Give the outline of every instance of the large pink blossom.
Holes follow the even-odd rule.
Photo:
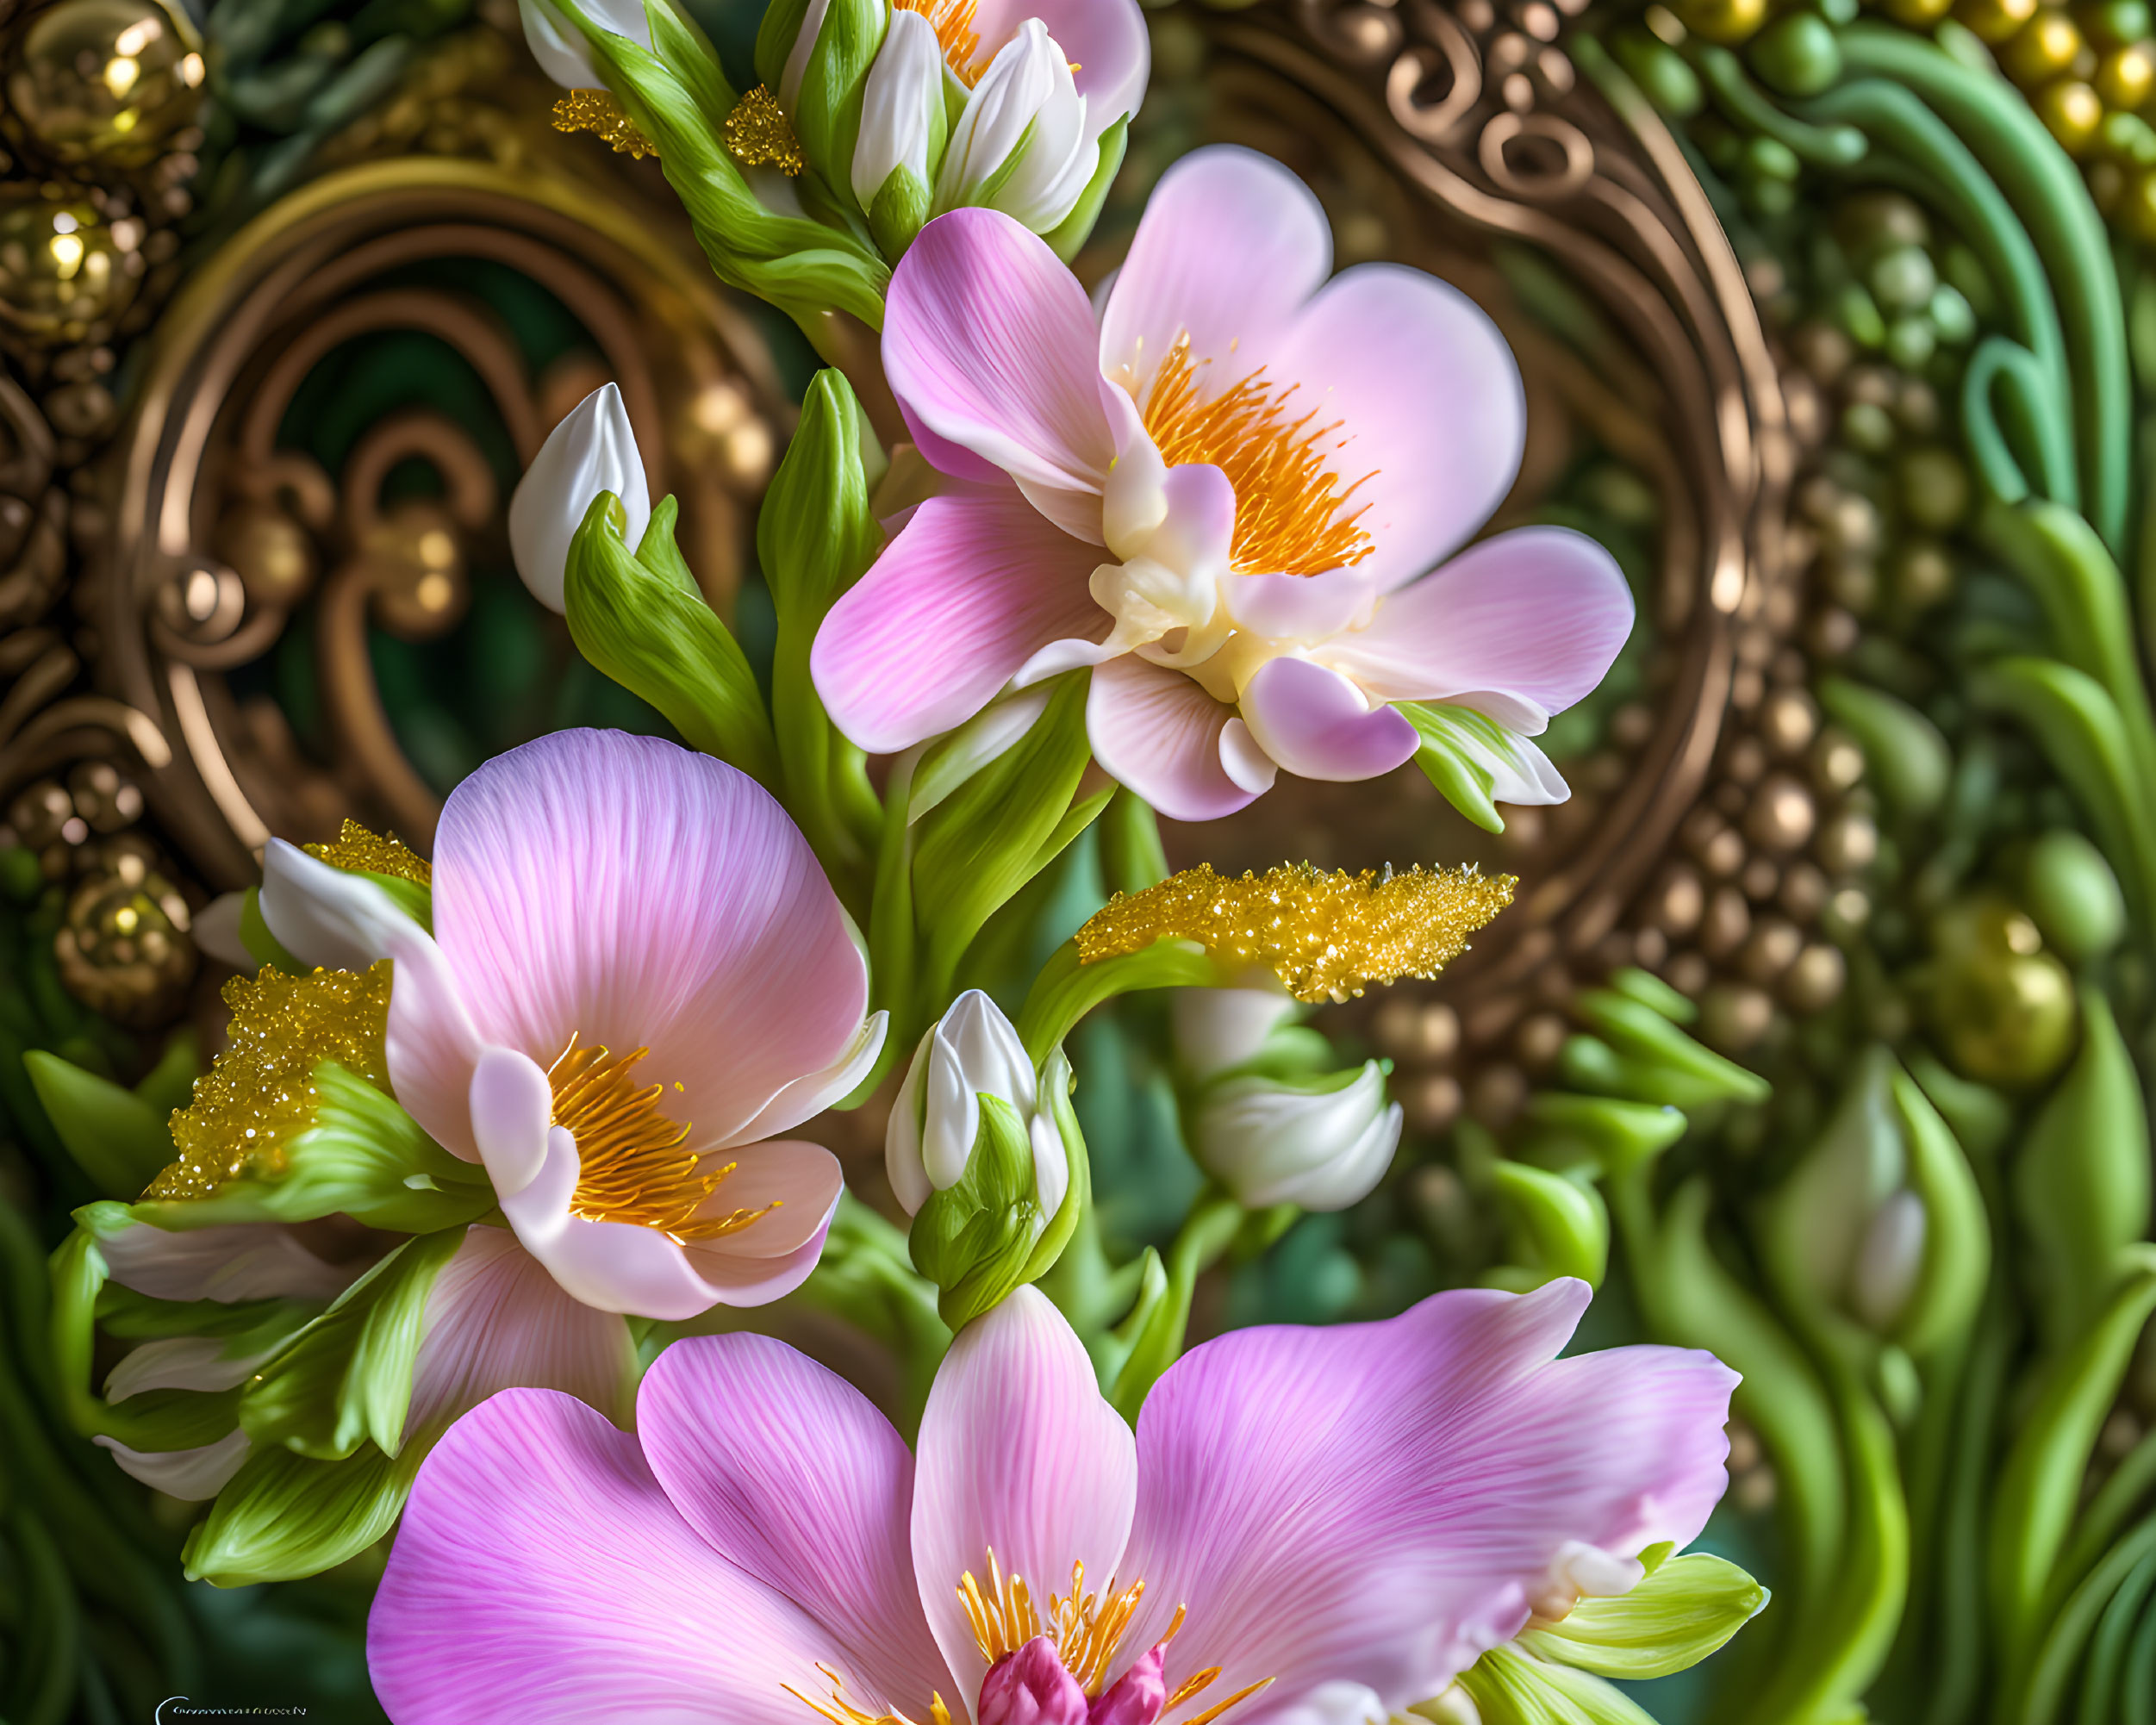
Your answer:
[[[440,1144],[484,1166],[516,1240],[577,1301],[610,1311],[678,1320],[719,1304],[759,1305],[794,1288],[814,1266],[843,1185],[837,1160],[824,1148],[778,1137],[854,1087],[880,1048],[884,1015],[865,1018],[868,970],[856,934],[801,834],[769,794],[736,769],[657,739],[590,731],[556,733],[489,761],[451,794],[438,827],[429,933],[375,883],[274,842],[266,857],[262,911],[273,933],[308,960],[355,969],[387,956],[395,962],[385,1049],[396,1098]]]
[[[1640,1550],[1696,1536],[1725,1485],[1723,1428],[1735,1375],[1706,1354],[1650,1346],[1557,1359],[1589,1298],[1584,1284],[1559,1281],[1526,1295],[1447,1292],[1380,1324],[1237,1331],[1193,1350],[1156,1386],[1133,1433],[1102,1399],[1081,1343],[1045,1297],[1025,1288],[961,1332],[933,1385],[915,1454],[852,1387],[776,1341],[745,1333],[677,1342],[645,1378],[632,1437],[564,1395],[512,1390],[464,1418],[421,1473],[372,1612],[369,1658],[377,1693],[396,1725],[531,1725],[607,1718],[738,1725],[872,1725],[888,1721],[1118,1725],[1197,1721],[1223,1705],[1239,1725],[1347,1725],[1424,1700],[1529,1620],[1637,1578]]]
[[[1494,720],[1505,740],[1486,762],[1505,800],[1560,800],[1564,786],[1527,738],[1597,685],[1630,629],[1633,605],[1614,560],[1585,536],[1554,528],[1520,528],[1460,551],[1517,474],[1524,434],[1523,389],[1504,339],[1471,301],[1424,272],[1367,264],[1330,278],[1330,229],[1315,197],[1287,170],[1249,151],[1219,146],[1187,156],[1162,178],[1097,314],[1076,280],[1039,239],[997,211],[960,209],[928,224],[894,272],[882,346],[887,372],[923,454],[947,479],[830,614],[813,649],[813,675],[834,720],[862,747],[893,752],[956,726],[1010,685],[1092,665],[1087,730],[1100,764],[1170,816],[1203,819],[1242,807],[1286,771],[1348,781],[1387,772],[1415,753],[1418,734],[1395,702],[1450,702]]]

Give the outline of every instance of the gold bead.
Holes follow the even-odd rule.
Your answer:
[[[1710,40],[1723,44],[1735,44],[1747,40],[1759,30],[1767,19],[1767,0],[1677,0],[1674,8],[1687,28]]]
[[[1894,21],[1911,28],[1928,28],[1941,21],[1953,8],[1953,0],[1885,0],[1885,9]]]
[[[2156,244],[2156,168],[2140,170],[2130,177],[2119,207],[2119,218],[2140,240]]]
[[[2063,78],[2045,86],[2032,97],[2032,105],[2060,146],[2074,156],[2084,153],[2093,142],[2103,117],[2103,105],[2093,87],[2077,79]]]
[[[123,311],[134,297],[141,265],[136,254],[123,251],[92,203],[68,198],[41,197],[0,208],[0,321],[40,346],[69,344],[89,339],[94,329]]]
[[[2109,107],[2128,110],[2140,108],[2156,90],[2156,43],[2142,41],[2122,47],[2103,57],[2094,79],[2097,91]]]
[[[2061,11],[2046,10],[2040,13],[2016,34],[1999,56],[2003,69],[2018,83],[2027,86],[2040,84],[2069,70],[2083,44],[2081,34],[2071,19]]]
[[[2023,27],[2037,11],[2037,0],[1961,0],[1954,9],[1960,21],[1986,43],[1996,45],[2004,42]]]
[[[190,26],[153,0],[63,0],[34,16],[19,34],[3,107],[21,140],[56,164],[97,164],[120,168],[146,166],[160,155],[171,135],[192,122],[203,97],[204,66]]]
[[[198,964],[187,908],[176,889],[160,875],[137,869],[132,881],[121,874],[99,873],[83,881],[69,900],[65,924],[54,935],[54,956],[63,983],[74,998],[106,1018],[130,1026],[148,1027],[169,1018],[177,1009]]]

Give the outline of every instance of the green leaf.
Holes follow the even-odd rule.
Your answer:
[[[907,249],[928,218],[931,207],[930,188],[908,167],[901,165],[893,170],[876,192],[869,213],[869,229],[886,258],[896,262]]]
[[[739,768],[768,785],[775,780],[774,745],[760,691],[743,651],[690,578],[672,536],[678,504],[670,495],[654,508],[643,543],[633,556],[620,536],[620,505],[611,493],[601,493],[593,502],[570,546],[564,587],[567,622],[579,651],[592,665],[658,709],[691,745]]]
[[[754,47],[754,62],[758,78],[775,101],[779,99],[785,66],[791,57],[811,5],[811,0],[772,0],[763,16]]]
[[[981,1093],[979,1129],[963,1175],[951,1187],[934,1193],[915,1217],[908,1247],[915,1267],[942,1291],[938,1312],[954,1331],[1013,1291],[1031,1252],[1039,1217],[1031,1145],[1025,1123],[1010,1103],[994,1094]]]
[[[1935,812],[1945,800],[1953,764],[1947,743],[1934,724],[1906,702],[1882,690],[1830,675],[1818,680],[1819,700],[1829,713],[1857,738],[1870,770],[1892,807],[1899,813],[1917,818]]]
[[[1615,1597],[1583,1599],[1560,1623],[1520,1635],[1517,1645],[1540,1657],[1610,1678],[1636,1679],[1660,1677],[1691,1667],[1723,1646],[1768,1602],[1768,1591],[1737,1566],[1705,1553],[1694,1553],[1668,1560],[1627,1593]]]
[[[422,1460],[420,1445],[393,1460],[368,1445],[345,1460],[320,1461],[278,1447],[256,1449],[220,1493],[209,1516],[190,1535],[183,1553],[187,1577],[224,1587],[312,1576],[357,1555],[392,1530]]]
[[[645,0],[645,10],[654,53],[677,78],[709,126],[720,129],[739,98],[726,78],[715,50],[701,28],[682,10],[664,0]]]
[[[122,1199],[135,1198],[175,1156],[173,1143],[164,1116],[139,1096],[43,1050],[29,1050],[22,1057],[41,1105],[71,1155],[107,1196]]]
[[[810,169],[834,196],[841,210],[857,211],[851,184],[851,165],[858,134],[863,90],[869,71],[882,42],[888,15],[885,0],[829,0],[817,39],[805,65],[801,85],[788,115]]]
[[[1483,1725],[1655,1725],[1651,1716],[1598,1677],[1561,1665],[1542,1663],[1508,1644],[1486,1652],[1457,1682],[1474,1703]]]
[[[1462,708],[1403,702],[1397,709],[1410,720],[1422,740],[1415,758],[1418,767],[1455,808],[1469,820],[1490,832],[1503,832],[1505,825],[1491,796],[1496,780],[1483,755],[1491,740],[1482,733],[1497,729],[1492,723]]]
[[[446,1230],[408,1241],[377,1262],[259,1369],[245,1388],[239,1403],[239,1422],[259,1447],[277,1445],[320,1460],[344,1460],[366,1441],[386,1456],[400,1450],[428,1294],[439,1273],[464,1242],[464,1230]]]
[[[314,1076],[320,1099],[314,1124],[286,1142],[282,1168],[246,1173],[203,1198],[146,1200],[127,1208],[129,1219],[173,1230],[244,1222],[298,1222],[342,1213],[369,1225],[400,1232],[425,1233],[473,1221],[494,1207],[493,1189],[483,1169],[442,1149],[395,1100],[333,1062],[321,1064]]]
[[[1492,1168],[1499,1201],[1519,1236],[1527,1267],[1538,1273],[1536,1283],[1561,1277],[1575,1277],[1598,1287],[1607,1271],[1610,1221],[1601,1196],[1592,1185],[1517,1161],[1499,1160]]]

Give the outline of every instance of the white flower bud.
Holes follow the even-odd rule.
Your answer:
[[[984,993],[969,989],[922,1038],[893,1107],[887,1131],[887,1173],[894,1193],[909,1215],[918,1213],[934,1191],[948,1190],[963,1178],[981,1129],[981,1096],[987,1094],[1008,1103],[1025,1124],[1033,1155],[1039,1219],[1043,1225],[1061,1206],[1069,1182],[1069,1156],[1046,1088],[1068,1070],[1058,1059],[1045,1080],[1036,1073],[1012,1023]]]
[[[851,171],[851,187],[863,211],[869,209],[891,172],[906,168],[924,188],[934,182],[947,133],[944,103],[945,67],[942,47],[928,17],[911,9],[894,9],[883,41],[865,82],[860,124]]]
[[[1228,1079],[1212,1087],[1199,1103],[1193,1127],[1196,1159],[1246,1207],[1256,1209],[1291,1201],[1313,1211],[1341,1210],[1367,1196],[1388,1168],[1402,1129],[1402,1110],[1386,1100],[1382,1071],[1374,1060],[1356,1072],[1330,1074],[1315,1080],[1256,1076]]]
[[[1905,1188],[1889,1196],[1874,1212],[1860,1239],[1852,1271],[1848,1303],[1860,1318],[1875,1331],[1886,1332],[1900,1318],[1914,1292],[1922,1266],[1929,1221],[1922,1199],[1915,1191]]]
[[[584,34],[552,0],[519,0],[519,11],[527,41],[541,70],[564,89],[605,89],[607,80],[597,69]],[[578,0],[578,8],[591,22],[647,49],[651,46],[651,28],[642,0]]]
[[[1282,987],[1276,987],[1190,988],[1175,990],[1171,1008],[1175,1044],[1193,1077],[1204,1079],[1256,1057],[1274,1032],[1297,1014],[1298,1004]]]
[[[564,582],[569,547],[593,500],[604,490],[618,495],[626,515],[625,539],[633,551],[649,523],[651,505],[643,462],[617,386],[610,382],[585,398],[551,433],[516,489],[508,510],[508,530],[514,560],[525,584],[540,601],[558,613],[565,609]]]
[[[936,212],[981,203],[1010,215],[1037,233],[1049,234],[1069,215],[1093,175],[1099,160],[1098,141],[1087,134],[1087,99],[1077,92],[1066,55],[1038,18],[1029,18],[997,53],[973,90],[953,131],[934,187]]]

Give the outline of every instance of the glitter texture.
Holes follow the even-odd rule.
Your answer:
[[[1295,997],[1308,1002],[1358,997],[1370,982],[1389,983],[1404,975],[1431,978],[1467,948],[1468,938],[1512,900],[1517,877],[1482,875],[1473,867],[1459,870],[1323,872],[1305,862],[1228,880],[1203,864],[1131,896],[1119,894],[1077,932],[1076,950],[1084,962],[1138,951],[1165,937],[1197,940],[1218,958],[1270,968]]]
[[[311,1125],[320,1099],[313,1074],[322,1062],[333,1060],[387,1093],[389,1087],[384,1043],[392,968],[385,960],[363,973],[321,969],[300,977],[265,966],[256,978],[234,977],[225,984],[221,997],[231,1010],[230,1047],[196,1083],[190,1105],[172,1113],[170,1124],[178,1158],[159,1174],[144,1194],[146,1199],[201,1199],[241,1175],[280,1172],[288,1141]]]
[[[567,134],[589,132],[608,144],[616,152],[638,159],[657,157],[657,148],[634,124],[609,92],[602,90],[573,90],[556,101],[551,115],[554,129]]]
[[[760,85],[747,91],[727,116],[724,130],[728,152],[745,165],[775,165],[788,177],[798,176],[806,165],[801,145],[783,110],[765,86]]]
[[[431,888],[431,865],[394,836],[380,837],[347,818],[336,841],[327,844],[310,844],[302,847],[308,855],[343,870],[365,872],[397,878]]]

